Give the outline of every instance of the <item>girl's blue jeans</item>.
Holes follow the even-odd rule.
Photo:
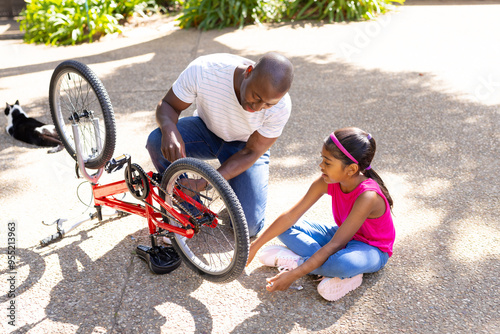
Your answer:
[[[238,198],[243,209],[247,222],[250,236],[255,236],[264,226],[265,211],[266,207],[269,175],[269,164],[270,150],[260,157],[249,169],[236,177],[228,181]],[[210,131],[199,117],[193,116],[179,119],[177,127],[185,144],[186,155],[192,157],[204,160],[213,159],[218,159],[221,164],[225,162],[228,158],[245,147],[246,142],[239,141],[227,142],[223,140]],[[158,172],[162,174],[171,163],[163,156],[161,150],[161,141],[162,135],[161,130],[158,128],[149,135],[146,147],[148,150],[153,163]]]
[[[388,253],[380,251],[378,248],[356,240],[351,240],[345,247],[329,257],[323,265],[309,274],[320,275],[327,277],[349,278],[362,273],[373,273],[383,268],[389,259]],[[290,250],[303,257],[304,262],[322,247],[330,241],[337,230],[339,226],[309,222],[302,219],[278,237]]]

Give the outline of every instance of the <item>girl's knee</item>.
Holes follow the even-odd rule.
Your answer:
[[[289,228],[281,234],[277,236],[277,239],[281,242],[286,245],[290,242],[290,239],[294,240],[297,238],[293,236],[290,236],[293,234],[294,230],[294,226],[293,226]]]

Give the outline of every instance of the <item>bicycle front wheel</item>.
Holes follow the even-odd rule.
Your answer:
[[[172,244],[176,250],[190,268],[207,280],[214,282],[228,282],[234,280],[243,272],[248,258],[249,246],[249,232],[242,208],[234,192],[226,180],[212,167],[201,160],[190,158],[184,158],[173,162],[164,173],[161,184],[161,188],[166,191],[165,201],[182,214],[190,214],[193,225],[194,235],[191,239],[175,234]],[[174,194],[179,190],[191,197],[201,204],[202,209],[181,199],[181,196]],[[208,185],[203,191],[196,191],[195,183],[205,180]],[[181,226],[173,217],[168,217],[170,224]]]
[[[104,166],[107,161],[111,159],[115,147],[116,135],[114,113],[109,97],[102,83],[90,68],[86,65],[74,60],[67,60],[57,66],[52,75],[49,91],[49,100],[51,115],[58,134],[68,153],[77,161],[76,148],[72,127],[75,123],[78,128],[81,152],[86,168],[98,169]]]

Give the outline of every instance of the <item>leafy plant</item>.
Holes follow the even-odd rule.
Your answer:
[[[106,34],[121,32],[122,27],[121,23],[136,12],[142,15],[149,11],[159,10],[154,0],[133,0],[129,1],[99,0],[26,0],[26,9],[21,13],[20,26],[21,30],[25,31],[24,40],[28,43],[42,43],[56,45],[67,45],[96,40]]]
[[[319,0],[297,0],[288,2],[290,3],[286,10],[286,18],[292,20],[327,20],[331,22],[366,20],[372,19],[376,16],[387,12],[395,8],[392,2],[403,4],[405,0]]]
[[[279,21],[282,11],[281,9],[283,1],[275,0],[186,0],[184,4],[183,14],[178,18],[180,28],[197,27],[202,30],[232,26],[240,26],[256,22],[266,22]]]
[[[158,13],[162,11],[164,12],[166,11],[163,5],[159,4],[162,1],[149,0],[117,0],[115,12],[120,15],[124,16],[125,19],[135,13],[139,15],[144,17],[149,15],[152,13]],[[163,1],[163,2],[167,4],[173,1]]]
[[[277,0],[185,0],[183,14],[178,18],[181,28],[197,27],[204,30],[229,26],[242,26],[246,24],[262,22],[276,22],[294,20],[327,20],[331,22],[371,19],[394,8],[393,2],[403,4],[405,0],[285,0],[281,1]]]

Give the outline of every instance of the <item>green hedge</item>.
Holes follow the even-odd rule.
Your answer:
[[[405,0],[285,0],[281,1],[277,0],[185,0],[183,13],[178,19],[181,28],[197,27],[204,30],[232,26],[241,26],[248,24],[262,22],[275,22],[301,20],[325,20],[329,22],[334,22],[360,20],[368,20],[394,9],[393,3],[403,4]]]
[[[286,8],[286,1],[274,0],[207,0],[186,0],[184,4],[183,14],[178,19],[181,28],[197,27],[204,30],[216,28],[221,28],[229,26],[240,26],[257,22],[280,22],[282,13]]]
[[[120,32],[122,27],[121,23],[134,13],[144,15],[150,11],[160,10],[154,0],[131,0],[127,1],[97,0],[26,0],[26,8],[21,14],[20,24],[21,30],[25,31],[24,40],[28,43],[42,43],[56,45],[64,45],[88,42],[99,39],[102,35]]]
[[[326,20],[331,23],[334,22],[366,20],[372,19],[376,16],[387,12],[395,8],[392,3],[404,4],[405,0],[338,0],[334,1],[328,0],[299,0],[295,1],[289,1],[290,4],[287,8],[285,17],[289,20]]]
[[[322,20],[330,22],[362,20],[369,20],[394,8],[393,3],[403,4],[405,0],[246,0],[128,0],[26,0],[26,8],[20,15],[21,30],[25,31],[24,40],[28,43],[42,43],[56,45],[64,45],[91,42],[106,34],[121,32],[123,22],[130,16],[136,13],[143,15],[153,12],[166,11],[165,8],[172,8],[176,9],[183,5],[182,15],[178,19],[181,28],[195,27],[205,30],[230,26],[239,27],[249,24],[264,22],[275,22],[301,20]]]

